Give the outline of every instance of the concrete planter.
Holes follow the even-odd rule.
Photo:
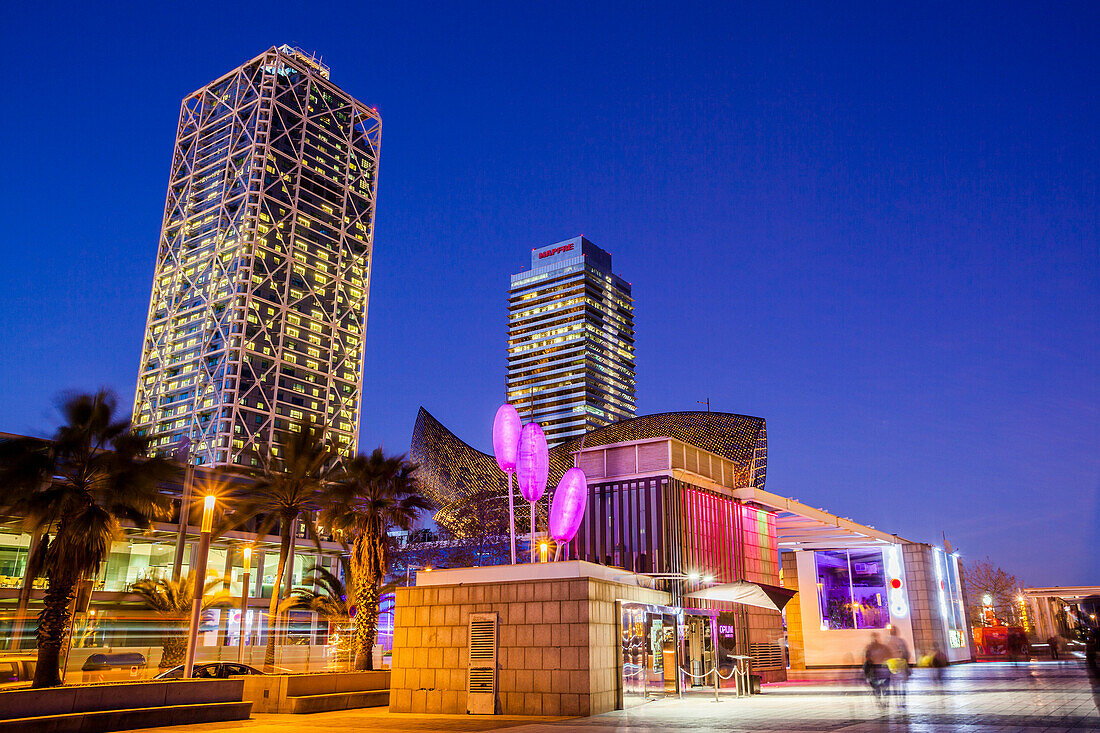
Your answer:
[[[242,700],[243,679],[229,680],[189,680],[72,686],[35,690],[23,689],[0,692],[0,731],[124,730],[132,728],[248,719],[252,704]]]
[[[388,705],[390,672],[384,671],[342,672],[293,675],[257,675],[244,678],[244,699],[253,703],[255,713],[306,713]]]

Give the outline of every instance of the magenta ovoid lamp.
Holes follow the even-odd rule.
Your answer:
[[[495,416],[493,428],[493,442],[495,458],[499,467],[508,477],[509,526],[511,547],[511,561],[514,565],[516,561],[515,543],[514,506],[512,478],[516,470],[518,446],[521,429],[521,421],[517,410],[511,405],[506,403],[499,408]]]
[[[560,557],[562,546],[574,538],[578,530],[584,514],[587,500],[587,481],[584,473],[579,467],[574,467],[565,472],[554,493],[549,519],[549,533],[557,544],[555,560]]]
[[[539,424],[532,422],[523,426],[520,432],[516,466],[516,472],[521,494],[530,504],[530,529],[531,533],[530,550],[530,562],[535,563],[535,506],[545,492],[549,471],[548,448],[544,433]]]

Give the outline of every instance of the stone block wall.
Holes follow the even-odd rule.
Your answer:
[[[669,603],[664,592],[592,577],[575,577],[397,588],[396,595],[395,627],[391,677],[390,710],[396,712],[463,714],[466,710],[468,616],[474,612],[495,612],[498,616],[498,714],[582,716],[614,710],[618,701],[620,624],[615,607],[616,599],[659,604]]]
[[[932,652],[935,647],[946,649],[947,643],[941,623],[931,545],[905,542],[902,546],[902,555],[913,634],[914,652],[918,659],[923,655]]]

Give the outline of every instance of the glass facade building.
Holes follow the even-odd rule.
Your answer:
[[[554,245],[531,250],[531,269],[512,276],[509,294],[509,316],[507,401],[516,406],[523,418],[540,423],[551,446],[597,428],[636,415],[633,303],[630,284],[612,272],[611,255],[580,236]]]
[[[363,343],[369,287],[380,137],[380,117],[329,81],[329,69],[302,51],[285,46],[271,49],[185,98],[181,107],[132,417],[138,431],[152,436],[155,449],[162,453],[188,439],[196,464],[251,465],[251,450],[258,444],[276,444],[293,423],[309,418],[326,427],[327,437],[346,454],[356,451],[359,422]]]

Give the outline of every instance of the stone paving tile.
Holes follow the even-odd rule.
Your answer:
[[[951,667],[941,688],[918,672],[910,682],[903,706],[900,698],[889,697],[885,710],[876,703],[864,686],[852,683],[793,683],[767,686],[763,695],[745,698],[724,697],[716,703],[712,694],[696,692],[679,699],[658,700],[625,710],[579,719],[554,719],[525,717],[391,714],[384,708],[301,715],[257,715],[248,721],[148,729],[148,733],[192,733],[240,730],[244,733],[327,733],[377,731],[468,732],[509,729],[515,733],[561,733],[572,730],[588,733],[668,733],[672,731],[774,731],[844,733],[912,733],[1017,731],[1021,733],[1054,733],[1062,731],[1100,730],[1100,690],[1095,697],[1084,671],[1075,665],[1009,665],[992,663]]]

